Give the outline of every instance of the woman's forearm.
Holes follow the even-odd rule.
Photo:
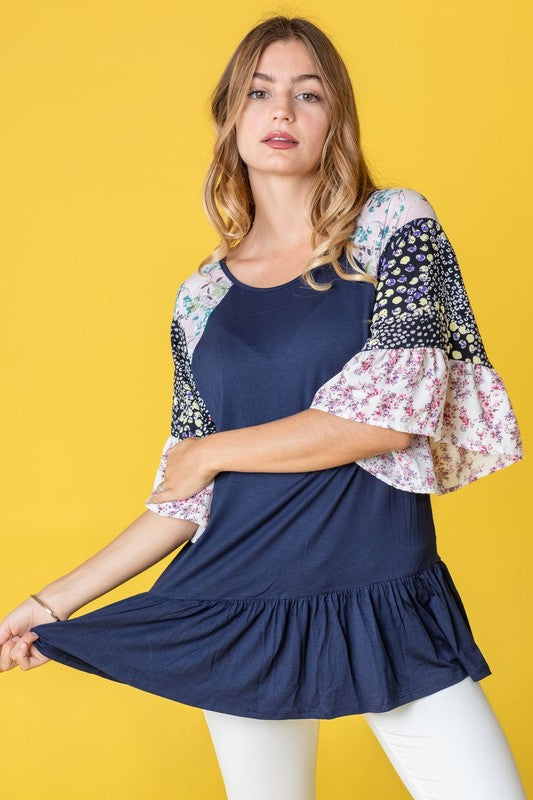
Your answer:
[[[66,619],[79,608],[125,582],[159,561],[192,536],[199,525],[188,520],[162,516],[147,509],[121,533],[101,550],[71,571],[35,593],[62,619]]]
[[[217,471],[270,472],[301,472],[325,469],[393,450],[405,449],[410,441],[411,434],[345,419],[318,409],[308,409],[299,413],[263,424],[214,433],[200,440],[206,465]]]

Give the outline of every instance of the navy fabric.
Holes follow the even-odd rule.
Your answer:
[[[469,675],[476,681],[492,673],[473,637],[467,615],[450,573],[438,552],[429,494],[401,491],[353,463],[328,469],[295,473],[252,473],[225,471],[216,476],[209,524],[196,542],[186,542],[149,590],[71,619],[34,626],[39,651],[58,662],[193,706],[263,719],[330,718],[369,711],[384,711],[453,684]],[[317,292],[298,279],[264,290],[244,285],[220,262],[231,286],[210,314],[190,361],[194,382],[219,431],[252,426],[307,410],[316,391],[365,345],[376,294],[372,283],[343,281],[329,266],[315,270],[315,279],[335,282],[329,291]]]

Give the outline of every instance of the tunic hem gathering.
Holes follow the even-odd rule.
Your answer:
[[[195,707],[261,719],[333,718],[346,715],[385,711],[448,686],[470,675],[476,681],[493,674],[472,636],[465,609],[445,563],[441,558],[415,573],[350,589],[300,597],[206,600],[165,597],[149,590],[123,599],[77,617],[32,627],[39,637],[33,644],[40,653],[60,663]],[[429,672],[440,679],[426,682]],[[306,645],[301,645],[304,630]]]

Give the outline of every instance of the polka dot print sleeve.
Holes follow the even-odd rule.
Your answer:
[[[414,434],[408,448],[358,460],[359,465],[392,486],[409,491],[445,494],[523,458],[521,437],[512,405],[502,379],[488,359],[471,307],[453,247],[428,200],[419,193],[409,189],[379,191],[365,211],[367,219],[362,221],[353,239],[369,257],[367,268],[378,280],[369,336],[362,349],[316,392],[311,407],[357,421]]]

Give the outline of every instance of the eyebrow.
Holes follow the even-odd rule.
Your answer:
[[[293,84],[309,80],[314,79],[322,83],[322,79],[318,75],[314,74],[300,74],[291,78],[291,83]],[[253,77],[268,82],[274,83],[276,80],[272,74],[268,73],[258,72],[254,72]]]

